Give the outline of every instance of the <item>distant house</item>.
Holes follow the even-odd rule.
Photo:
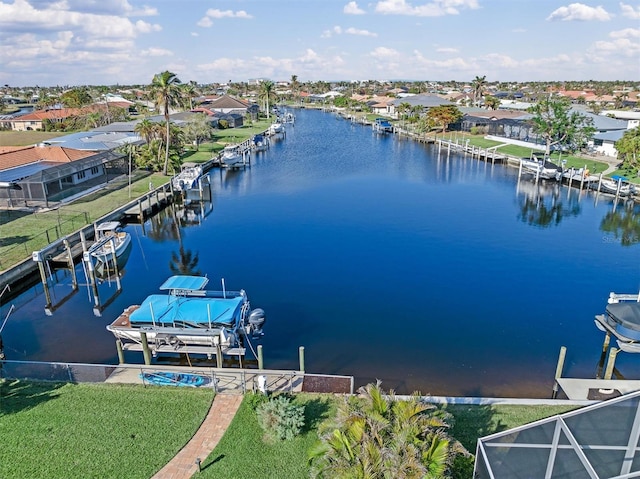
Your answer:
[[[9,124],[12,131],[19,131],[44,130],[44,124],[47,120],[56,123],[62,123],[65,119],[78,115],[81,109],[73,108],[58,108],[60,109],[37,110],[27,114],[12,118],[5,122]]]
[[[250,115],[253,120],[258,119],[259,106],[254,103],[250,103],[246,101],[235,98],[228,95],[224,95],[217,98],[200,102],[200,106],[208,111],[226,114],[233,113],[243,115]]]
[[[101,152],[77,150],[58,146],[30,146],[26,147],[7,147],[0,149],[0,202],[4,201],[8,206],[42,204],[48,207],[50,202],[58,202],[96,186],[106,183],[109,179],[127,173],[127,163],[124,155],[110,150]]]
[[[408,103],[411,107],[420,106],[427,110],[434,107],[445,105],[453,105],[453,103],[448,100],[437,95],[420,94],[397,99],[392,99],[392,101],[388,103],[388,114],[396,118],[398,117],[397,107],[403,103]]]

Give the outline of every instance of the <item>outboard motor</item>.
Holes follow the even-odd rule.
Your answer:
[[[252,335],[255,338],[262,336],[264,334],[262,328],[266,320],[266,318],[264,310],[260,308],[257,308],[252,310],[249,316],[248,321]]]

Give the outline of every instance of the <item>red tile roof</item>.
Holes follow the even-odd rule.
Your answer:
[[[26,147],[4,147],[0,152],[0,171],[7,169],[41,161],[60,163],[66,163],[96,155],[96,153],[92,151],[77,150],[58,146],[28,146]]]

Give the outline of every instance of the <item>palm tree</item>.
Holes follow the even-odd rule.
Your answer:
[[[407,113],[411,111],[412,107],[408,102],[403,102],[398,105],[397,109],[400,114],[400,115],[402,122],[403,126],[404,125],[404,121],[407,117]]]
[[[477,76],[475,78],[472,82],[472,88],[474,101],[474,105],[478,106],[481,97],[485,86],[487,85],[486,79],[486,75],[481,77]]]
[[[169,159],[170,129],[170,124],[169,115],[171,107],[180,105],[181,97],[180,81],[175,73],[169,71],[165,71],[155,75],[152,81],[150,93],[156,106],[162,105],[166,126],[165,159],[163,170],[163,174],[167,175]]]
[[[267,118],[269,118],[270,112],[270,101],[275,102],[275,98],[274,83],[271,81],[265,81],[260,84],[259,94],[259,99],[263,101],[265,105],[265,107],[267,114]]]
[[[151,140],[155,134],[156,126],[157,128],[157,123],[151,121],[145,118],[135,125],[134,130],[138,135],[144,139],[146,143],[150,143]]]
[[[193,98],[199,94],[199,89],[198,91],[197,85],[195,81],[190,81],[181,85],[183,95],[184,105],[185,108],[189,108],[189,110],[193,110]]]
[[[415,393],[409,400],[396,400],[392,391],[387,396],[382,389],[379,382],[360,388],[358,399],[346,398],[339,406],[335,424],[321,427],[321,441],[309,452],[313,477],[322,478],[342,477],[347,478],[432,478],[443,477],[457,454],[468,455],[467,451],[456,441],[447,435],[449,415],[435,406],[422,402]]]
[[[297,104],[298,97],[297,99],[298,95],[297,94],[300,86],[297,75],[292,75],[291,78],[291,82],[290,82],[292,94],[294,98],[294,100]]]

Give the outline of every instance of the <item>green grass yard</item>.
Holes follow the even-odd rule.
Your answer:
[[[164,466],[189,440],[204,418],[213,399],[212,389],[187,389],[164,387],[145,387],[137,385],[65,384],[40,382],[0,381],[0,435],[2,442],[0,449],[0,477],[4,479],[41,478],[116,478],[147,479]]]
[[[3,479],[80,477],[87,478],[119,477],[147,479],[164,466],[189,440],[205,417],[213,398],[212,389],[161,387],[145,387],[138,385],[73,384],[21,381],[0,381],[0,437],[4,438],[0,452],[0,475]],[[320,423],[334,414],[337,399],[334,395],[298,394],[293,401],[305,405],[306,425],[302,434],[292,441],[273,443],[265,442],[255,414],[246,398],[221,441],[211,454],[202,460],[201,478],[242,479],[249,477],[302,479],[308,477],[307,451],[317,439],[317,428]],[[566,406],[528,406],[510,405],[488,406],[455,405],[446,407],[456,418],[451,433],[473,454],[477,438],[573,409]]]

